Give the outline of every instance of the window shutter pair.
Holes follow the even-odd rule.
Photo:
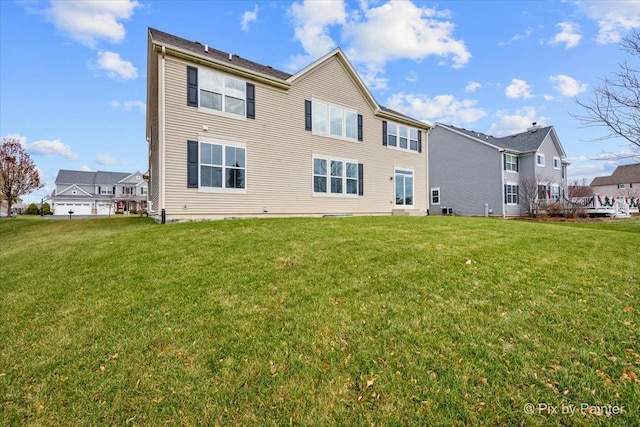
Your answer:
[[[198,107],[198,68],[191,66],[187,66],[187,106]],[[255,119],[255,85],[251,83],[246,83],[246,117],[250,119]]]
[[[312,131],[312,101],[308,100],[305,100],[305,131]],[[357,137],[358,141],[363,141],[363,117],[360,113],[357,116]]]

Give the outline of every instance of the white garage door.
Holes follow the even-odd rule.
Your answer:
[[[98,203],[97,206],[97,215],[105,215],[114,214],[114,210],[112,207],[110,212],[111,203]]]
[[[75,213],[72,215],[91,215],[91,203],[86,202],[82,203],[59,203],[59,202],[55,204],[55,215],[69,215],[69,211],[71,210]]]

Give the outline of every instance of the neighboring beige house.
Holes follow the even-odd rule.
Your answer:
[[[640,163],[637,164],[623,165],[617,167],[614,171],[612,175],[599,177],[594,178],[590,185],[594,192],[603,196],[616,197],[640,197]]]
[[[264,65],[153,29],[148,29],[147,140],[149,144],[149,214],[161,223],[178,220],[265,216],[376,215],[392,214],[425,215],[427,208],[427,139],[428,125],[379,105],[340,49],[335,49],[293,75]]]

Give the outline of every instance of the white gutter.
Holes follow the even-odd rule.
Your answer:
[[[501,173],[501,196],[502,214],[502,218],[506,220],[505,192],[505,177],[504,172],[505,174],[503,163],[503,156],[499,156],[499,161]],[[505,149],[501,149],[500,148],[499,153],[504,154],[506,150]]]
[[[160,179],[159,186],[159,213],[160,215],[165,208],[165,187],[166,183],[165,172],[165,124],[166,126],[165,117],[165,60],[166,50],[164,46],[162,46],[162,51],[161,64],[159,72],[159,94],[160,98],[159,103],[159,132],[158,139]]]

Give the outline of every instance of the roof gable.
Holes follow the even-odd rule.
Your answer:
[[[91,196],[91,194],[74,184],[65,188],[56,194],[59,196],[69,195],[78,196]]]

